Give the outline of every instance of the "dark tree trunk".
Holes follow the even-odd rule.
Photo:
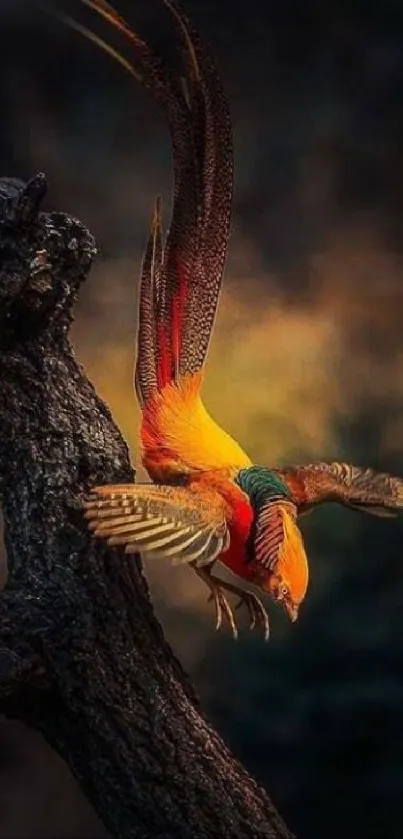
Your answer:
[[[267,796],[238,764],[204,717],[191,684],[168,645],[154,616],[140,562],[90,539],[79,507],[83,496],[93,484],[134,479],[127,448],[109,412],[78,364],[68,340],[71,311],[81,281],[86,278],[94,251],[94,241],[83,225],[65,215],[38,213],[38,204],[46,185],[39,176],[24,189],[20,181],[0,180],[0,467],[9,581],[0,599],[0,710],[35,727],[66,761],[113,837],[150,837],[179,839],[203,837],[291,837]]]

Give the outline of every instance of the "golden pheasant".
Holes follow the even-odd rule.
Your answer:
[[[403,507],[403,480],[343,463],[319,464],[277,469],[254,465],[240,446],[209,415],[200,397],[204,363],[216,312],[228,240],[233,180],[231,126],[226,99],[213,63],[191,23],[173,0],[162,0],[176,25],[184,60],[183,77],[174,75],[106,0],[82,0],[128,39],[136,54],[136,67],[92,32],[72,21],[68,22],[107,51],[152,92],[168,118],[172,137],[175,184],[171,224],[164,242],[162,233],[160,201],[156,207],[142,267],[135,387],[142,411],[142,461],[154,484],[96,486],[86,503],[86,516],[94,534],[130,554],[139,551],[148,556],[189,564],[206,584],[215,603],[218,629],[224,614],[236,638],[237,630],[226,592],[236,593],[249,610],[252,628],[260,623],[267,639],[270,627],[266,610],[254,591],[224,581],[211,572],[218,560],[242,581],[256,586],[283,605],[290,618],[295,622],[308,585],[308,562],[296,518],[317,504],[333,501],[377,515],[393,515]]]

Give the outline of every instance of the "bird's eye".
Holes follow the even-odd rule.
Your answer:
[[[287,596],[288,594],[288,588],[284,583],[280,588],[280,593],[283,598]]]

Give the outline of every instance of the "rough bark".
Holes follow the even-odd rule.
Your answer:
[[[47,184],[39,175],[26,186],[12,179],[0,180],[0,469],[9,580],[0,598],[0,710],[39,729],[47,741],[64,758],[111,834],[122,839],[157,836],[166,839],[214,837],[291,837],[269,799],[234,758],[205,719],[192,686],[165,640],[152,608],[139,559],[128,557],[89,538],[79,504],[92,484],[133,480],[128,450],[108,410],[78,364],[67,336],[79,284],[87,275],[95,250],[93,238],[78,221],[62,214],[39,213],[39,203]]]

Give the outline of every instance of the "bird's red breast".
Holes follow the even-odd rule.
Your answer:
[[[228,521],[228,527],[230,535],[230,544],[228,549],[219,557],[220,561],[234,573],[245,580],[252,580],[256,572],[247,561],[247,555],[246,548],[248,539],[254,516],[254,511],[248,500],[243,497],[243,493],[238,493],[237,489],[234,494],[231,491],[231,505],[232,513],[231,517]]]

